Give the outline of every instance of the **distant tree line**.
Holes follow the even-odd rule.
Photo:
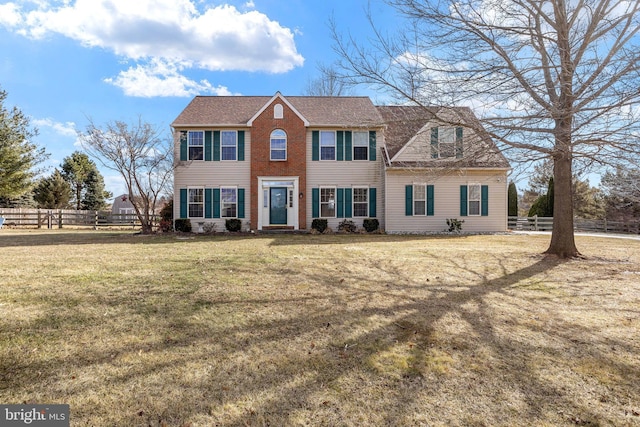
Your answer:
[[[600,185],[596,187],[591,186],[588,180],[574,176],[572,180],[573,206],[576,217],[586,219],[606,219],[620,221],[640,220],[640,169],[633,169],[620,167],[613,171],[609,171],[602,175]],[[513,182],[509,187],[509,215],[529,216],[554,217],[554,194],[553,163],[547,160],[535,166],[528,182],[528,188],[519,196]]]

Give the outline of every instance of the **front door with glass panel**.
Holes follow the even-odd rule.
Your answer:
[[[270,224],[275,225],[287,225],[287,188],[277,187],[270,187]]]

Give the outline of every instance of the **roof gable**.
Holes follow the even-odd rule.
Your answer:
[[[305,126],[309,127],[309,122],[289,101],[278,92],[262,107],[262,108],[251,117],[247,123],[247,126],[252,126],[254,120],[259,116],[271,105],[278,99],[288,106],[297,116],[301,119]]]
[[[456,167],[509,168],[509,163],[486,132],[471,110],[466,107],[438,107],[406,106],[379,106],[380,113],[386,122],[385,141],[388,157],[388,166],[405,167]],[[460,159],[455,158],[431,159],[431,128],[438,126],[463,127],[464,156]]]

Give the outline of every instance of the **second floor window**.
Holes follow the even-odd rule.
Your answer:
[[[188,131],[188,160],[204,160],[204,131]]]
[[[237,160],[237,131],[221,131],[221,160]]]
[[[369,160],[368,150],[369,148],[369,137],[368,132],[353,132],[353,160]]]
[[[270,160],[287,160],[287,138],[286,133],[282,130],[278,129],[271,132],[270,143]]]
[[[335,132],[331,131],[320,131],[320,160],[336,160],[336,143]]]

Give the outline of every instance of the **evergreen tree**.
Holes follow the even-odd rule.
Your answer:
[[[30,119],[16,107],[10,110],[3,105],[8,93],[0,89],[0,200],[7,204],[12,200],[19,199],[31,190],[34,176],[39,172],[34,168],[47,157],[44,149],[39,147],[31,141],[37,134],[37,130],[30,128]]]
[[[106,198],[110,196],[104,189],[104,181],[94,162],[90,160],[87,154],[75,151],[71,156],[65,158],[61,166],[63,176],[70,185],[73,192],[73,201],[77,210],[85,209],[92,210],[98,210],[104,207]]]
[[[110,192],[104,190],[104,183],[102,175],[96,169],[89,172],[86,181],[86,189],[82,203],[82,209],[89,210],[100,210],[105,208],[106,204],[104,200],[112,196]]]
[[[41,179],[36,186],[34,190],[34,200],[36,201],[39,208],[50,209],[63,209],[68,208],[72,193],[70,185],[65,181],[60,172],[56,169],[51,176]]]
[[[518,216],[518,198],[517,189],[515,183],[511,182],[508,187],[508,216]]]

